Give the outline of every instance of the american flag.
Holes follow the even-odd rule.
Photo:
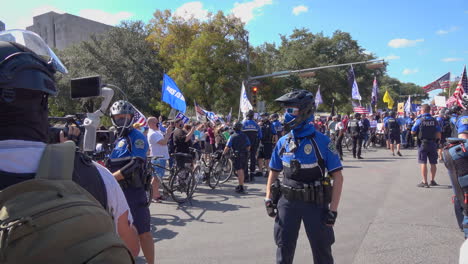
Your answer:
[[[355,106],[353,109],[354,112],[356,113],[365,114],[369,114],[369,110],[364,107],[360,106]]]
[[[206,117],[206,111],[202,108],[194,101],[194,105],[196,113],[197,120],[199,121],[203,118],[201,117]]]
[[[458,105],[461,107],[463,107],[462,101],[462,97],[464,93],[468,92],[468,80],[466,70],[466,66],[465,64],[464,70],[453,95],[453,96],[456,100]]]
[[[134,124],[140,124],[141,127],[145,127],[147,125],[146,118],[134,105],[135,113],[133,118]]]
[[[429,92],[433,90],[440,89],[448,89],[450,86],[450,72],[447,73],[435,81],[423,87],[423,89],[425,92]]]

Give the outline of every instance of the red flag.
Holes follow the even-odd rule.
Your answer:
[[[465,64],[464,70],[457,86],[453,95],[453,96],[456,100],[457,104],[461,107],[463,107],[462,101],[463,99],[462,98],[463,94],[467,92],[468,88],[468,80],[466,70],[466,66]]]

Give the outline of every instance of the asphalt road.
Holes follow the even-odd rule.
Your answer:
[[[464,236],[457,227],[451,202],[450,182],[443,164],[439,164],[436,179],[440,186],[427,189],[415,187],[420,181],[419,166],[416,159],[417,150],[402,150],[404,157],[394,157],[385,149],[371,149],[363,152],[364,160],[355,160],[346,155],[344,163],[344,188],[335,229],[336,242],[332,248],[336,263],[376,264],[381,263],[458,263],[458,252]],[[273,219],[267,216],[263,202],[266,179],[257,177],[254,184],[247,184],[247,194],[239,195],[234,192],[235,182],[230,182],[213,191],[206,186],[199,187],[192,202],[179,206],[171,201],[151,205],[152,231],[155,243],[157,263],[165,264],[202,263],[275,263],[276,247],[273,240]],[[304,231],[302,227],[295,255],[295,263],[313,263],[311,251]],[[144,263],[143,258],[138,258],[137,263]]]

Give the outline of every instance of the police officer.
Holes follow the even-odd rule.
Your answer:
[[[270,216],[275,217],[274,235],[277,248],[276,258],[278,263],[285,264],[293,263],[295,249],[301,222],[303,222],[312,250],[314,262],[324,264],[333,263],[331,247],[335,240],[333,228],[337,215],[337,209],[341,194],[343,180],[341,163],[333,144],[328,137],[315,130],[314,125],[311,123],[315,109],[313,94],[309,91],[301,90],[291,92],[275,99],[285,107],[285,124],[291,131],[277,142],[270,163],[270,172],[267,185],[265,203]],[[278,213],[274,213],[275,207],[273,194],[270,189],[271,184],[276,181],[282,170],[284,175],[281,189],[282,194],[276,206]],[[334,182],[333,188],[326,174],[330,174]]]
[[[261,130],[260,126],[253,120],[254,116],[254,110],[249,110],[246,115],[246,119],[243,123],[242,132],[246,134],[249,139],[251,144],[250,153],[250,175],[247,171],[245,174],[245,182],[253,181],[255,176],[257,150],[262,137]]]
[[[424,187],[429,188],[429,185],[427,181],[427,160],[429,159],[431,170],[431,180],[430,185],[433,186],[439,185],[435,181],[435,177],[437,168],[436,167],[438,156],[437,149],[437,145],[440,140],[441,134],[441,129],[438,124],[435,118],[430,115],[431,106],[425,104],[420,107],[423,113],[420,118],[416,121],[411,133],[414,135],[418,135],[418,162],[421,167],[422,182],[417,185],[419,187]]]
[[[246,168],[245,164],[247,163],[249,151],[250,151],[250,141],[247,135],[241,131],[243,126],[241,122],[236,122],[233,128],[235,133],[231,135],[223,152],[223,155],[227,154],[230,148],[232,148],[234,155],[234,160],[233,165],[238,177],[238,181],[239,185],[234,189],[238,193],[245,193],[244,184],[244,177]]]
[[[48,107],[48,97],[58,94],[55,73],[67,73],[66,69],[53,52],[37,34],[27,31],[4,31],[0,36],[0,190],[30,179],[35,177],[42,154],[46,148],[49,140]],[[132,218],[125,198],[113,176],[102,166],[92,161],[82,153],[76,151],[72,180],[85,189],[112,215],[120,237],[131,251],[134,256],[138,255],[139,247],[136,233],[132,225]],[[64,142],[71,134],[75,137],[79,135],[79,130],[75,127],[69,127],[69,136],[61,132],[59,137],[54,138],[54,143]],[[78,223],[77,230],[87,228]]]
[[[273,113],[270,117],[270,119],[277,133],[277,137],[280,138],[282,135],[283,130],[283,126],[279,120],[278,121],[279,117],[277,113]]]
[[[276,143],[277,139],[277,132],[273,124],[270,122],[268,113],[261,113],[262,121],[260,125],[262,133],[262,139],[260,140],[261,144],[259,149],[258,158],[258,164],[259,170],[263,177],[263,170],[264,160],[266,163],[266,172],[264,175],[264,177],[267,177],[269,168],[268,165],[270,161],[274,143]]]
[[[406,131],[407,129],[406,138],[406,144],[405,148],[415,148],[414,135],[411,134],[412,127],[414,126],[416,120],[415,119],[415,115],[414,113],[410,113],[409,119],[406,122]]]
[[[401,142],[400,137],[401,132],[400,130],[400,126],[396,118],[396,113],[393,111],[389,112],[390,118],[388,118],[386,123],[384,124],[385,128],[385,133],[389,135],[388,136],[390,141],[390,145],[391,151],[393,156],[395,156],[394,150],[395,146],[396,143],[397,147],[397,153],[399,156],[403,156],[400,152],[400,146]]]
[[[457,105],[453,105],[450,109],[451,118],[450,119],[451,130],[452,132],[451,137],[457,138],[456,137],[458,136],[457,125],[458,116],[460,112],[462,109],[461,107]]]
[[[352,150],[354,159],[355,158],[362,159],[364,158],[361,156],[362,142],[363,138],[362,131],[362,126],[360,121],[361,119],[361,114],[359,113],[354,113],[354,118],[349,121],[348,124],[348,131],[350,134],[352,138],[352,142],[353,146]]]
[[[110,155],[108,162],[109,169],[120,184],[130,207],[136,229],[137,229],[141,246],[145,257],[148,263],[154,263],[154,244],[152,236],[150,232],[150,212],[147,203],[147,198],[145,187],[145,176],[144,171],[149,144],[146,137],[139,131],[133,128],[135,109],[129,102],[122,100],[118,100],[110,107],[110,112],[113,125],[117,128],[118,138],[115,143],[115,147]]]
[[[458,135],[459,138],[468,139],[468,94],[464,93],[462,97],[462,102],[464,109],[463,111],[457,119],[456,122],[456,127]]]

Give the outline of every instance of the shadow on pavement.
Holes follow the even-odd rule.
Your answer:
[[[344,165],[343,168],[363,168],[359,166],[352,166]]]

